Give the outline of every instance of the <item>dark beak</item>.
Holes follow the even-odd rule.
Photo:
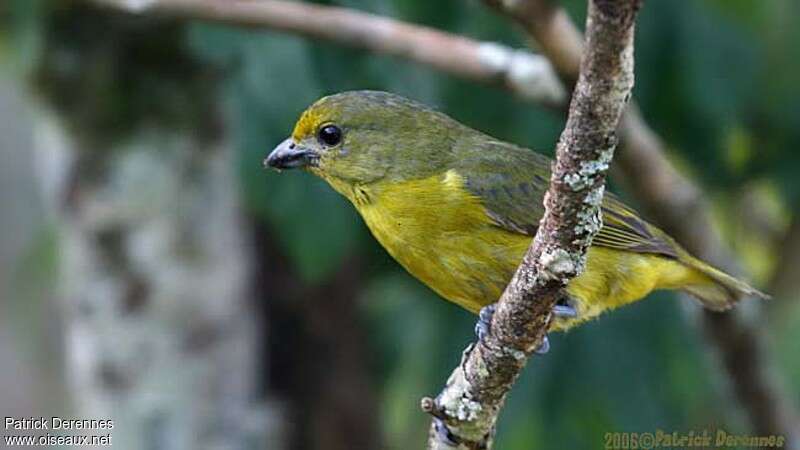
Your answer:
[[[265,168],[270,167],[278,169],[287,169],[308,166],[317,154],[313,151],[295,144],[292,138],[288,138],[279,144],[268,156],[263,163]]]

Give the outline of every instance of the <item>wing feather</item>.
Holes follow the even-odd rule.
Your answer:
[[[530,150],[497,141],[493,141],[486,144],[455,169],[466,180],[466,188],[474,195],[480,198],[489,216],[495,225],[508,231],[530,236],[534,235],[544,211],[542,200],[548,185],[551,160]],[[593,245],[634,252],[658,254],[678,259],[677,247],[673,240],[660,230],[642,219],[637,212],[623,203],[611,193],[606,193],[602,206],[603,226],[593,241]]]

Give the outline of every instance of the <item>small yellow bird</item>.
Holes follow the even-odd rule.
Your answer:
[[[352,202],[377,240],[405,269],[446,299],[475,313],[498,300],[529,246],[544,211],[541,201],[549,183],[551,160],[528,149],[494,139],[421,104],[393,94],[371,91],[352,91],[325,97],[310,106],[301,116],[291,136],[271,152],[264,165],[281,169],[303,167],[327,181],[333,188]],[[767,297],[759,291],[691,256],[663,231],[641,219],[637,213],[608,192],[602,206],[604,224],[588,252],[586,270],[567,285],[568,297],[551,325],[551,330],[565,330],[609,310],[639,300],[655,289],[679,289],[694,295],[707,309],[726,310],[744,296]]]

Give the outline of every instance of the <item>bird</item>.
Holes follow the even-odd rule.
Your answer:
[[[318,99],[300,115],[290,137],[280,143],[263,161],[265,167],[280,169],[301,168],[321,178],[353,204],[374,237],[401,266],[443,298],[479,315],[484,325],[491,320],[494,305],[513,276],[533,238],[544,212],[543,198],[549,184],[552,160],[527,148],[493,138],[423,104],[392,93],[360,90],[338,93]],[[612,193],[606,192],[601,207],[603,224],[587,252],[585,270],[566,284],[564,298],[555,307],[549,331],[565,331],[609,311],[643,298],[656,289],[684,290],[711,311],[726,311],[744,297],[769,297],[762,292],[691,255],[664,231],[649,223]]]

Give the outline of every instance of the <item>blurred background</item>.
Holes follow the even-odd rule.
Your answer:
[[[352,89],[385,89],[428,103],[473,127],[550,155],[563,125],[562,115],[516,99],[505,91],[464,81],[404,61],[278,33],[147,15],[133,16],[75,1],[1,0],[0,19],[0,416],[114,417],[114,445],[123,449],[421,449],[430,419],[418,409],[421,396],[437,394],[471,337],[475,317],[442,300],[402,270],[375,242],[352,207],[320,181],[304,173],[263,171],[262,157],[289,134],[299,113],[321,95]],[[776,298],[762,305],[743,305],[758,321],[776,382],[785,386],[788,404],[800,405],[800,6],[795,0],[648,0],[639,20],[635,94],[648,121],[668,144],[670,161],[702,187],[713,205],[715,223],[753,282]],[[551,336],[552,352],[534,359],[515,388],[500,419],[498,449],[598,449],[606,432],[716,430],[747,434],[751,427],[693,320],[694,304],[669,293],[657,293],[649,300],[610,314],[566,334]],[[517,29],[477,1],[340,0],[325,1],[523,49],[527,43]],[[585,1],[563,1],[575,22],[583,23]],[[622,185],[611,180],[612,189],[629,199]]]

